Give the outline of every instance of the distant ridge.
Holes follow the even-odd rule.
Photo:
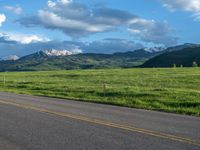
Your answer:
[[[149,68],[156,67],[171,67],[175,65],[176,66],[190,67],[194,64],[192,63],[195,62],[200,65],[200,45],[195,45],[191,46],[191,44],[189,47],[177,50],[177,48],[175,51],[171,51],[171,50],[166,52],[151,59],[145,62],[141,67],[145,67]]]

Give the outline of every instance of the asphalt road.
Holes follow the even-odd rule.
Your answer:
[[[0,150],[200,150],[200,117],[195,117],[150,111],[105,105],[89,103],[58,99],[30,96],[0,92]]]

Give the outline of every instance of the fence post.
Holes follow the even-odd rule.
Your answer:
[[[103,86],[104,98],[106,95],[106,84],[103,84]]]
[[[5,87],[6,80],[5,78],[5,74],[4,72],[3,79],[3,83]]]

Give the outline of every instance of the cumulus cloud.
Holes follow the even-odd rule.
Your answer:
[[[129,32],[134,33],[135,36],[139,36],[141,40],[143,40],[146,42],[152,42],[156,44],[162,44],[167,46],[172,44],[173,46],[177,39],[170,35],[171,30],[168,24],[164,22],[160,22],[153,20],[149,20],[141,18],[136,15],[126,11],[105,7],[89,8],[85,5],[72,0],[58,0],[56,1],[48,0],[46,8],[39,10],[35,16],[31,16],[19,19],[18,22],[27,27],[42,26],[42,27],[54,30],[58,30],[63,32],[74,39],[79,38],[93,34],[105,32],[114,31],[121,28],[125,32],[127,32],[127,27]],[[158,26],[161,31],[155,30]]]
[[[167,22],[160,22],[153,20],[149,20],[137,18],[138,19],[133,20],[130,26],[129,27],[128,31],[134,34],[139,36],[142,41],[151,42],[155,44],[162,44],[166,46],[172,46],[176,44],[178,39],[179,38],[175,37],[171,34],[173,30],[169,25]]]
[[[72,37],[80,37],[91,34],[113,30],[115,28],[122,25],[128,25],[131,20],[136,17],[136,16],[125,11],[119,10],[118,9],[104,8],[89,9],[88,7],[83,4],[78,3],[71,0],[60,0],[56,2],[48,0],[47,4],[47,8],[39,10],[36,16],[26,17],[28,18],[23,18],[18,21],[25,26],[29,26],[40,25],[46,28],[62,30],[61,31]]]
[[[193,13],[193,15],[192,16],[196,19],[194,20],[200,21],[200,0],[161,0],[162,4],[163,2],[163,7],[165,7],[171,11],[181,10]]]
[[[0,28],[2,25],[2,23],[6,21],[6,16],[4,14],[0,14]]]
[[[19,6],[4,6],[4,10],[5,9],[14,13],[18,15],[22,13],[22,8]]]
[[[50,39],[46,38],[36,35],[20,34],[14,33],[10,33],[0,32],[0,43],[2,42],[6,43],[4,42],[11,43],[15,43],[28,44],[36,42],[45,42],[50,41],[48,40]]]
[[[47,3],[48,7],[51,8],[55,7],[56,5],[56,3],[50,0],[48,0]]]

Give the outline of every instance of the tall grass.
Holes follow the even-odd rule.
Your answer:
[[[0,91],[6,91],[27,94],[45,96],[55,97],[85,101],[110,104],[130,107],[171,112],[200,116],[200,68],[172,68],[170,69],[116,69],[94,70],[55,71],[43,72],[12,72],[0,73]]]

